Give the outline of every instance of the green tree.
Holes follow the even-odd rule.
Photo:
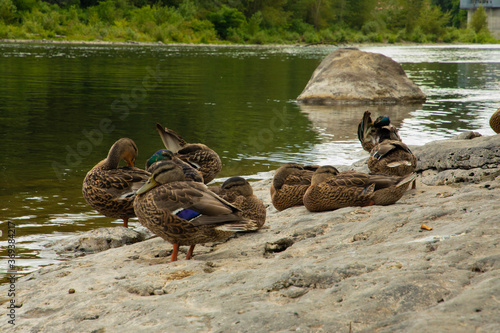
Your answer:
[[[350,27],[358,30],[367,22],[371,20],[377,1],[373,0],[351,0],[346,2],[346,10],[345,21]]]
[[[441,11],[444,13],[448,13],[450,17],[449,23],[456,28],[465,27],[467,19],[467,10],[460,9],[460,0],[432,0],[432,4],[440,7]]]
[[[292,17],[296,20],[300,20],[304,23],[310,24],[311,25],[318,29],[324,28],[328,26],[329,22],[331,22],[335,16],[334,14],[335,10],[332,6],[333,6],[335,1],[329,0],[300,0],[296,1],[290,1],[285,8],[291,11]],[[297,26],[298,21],[294,21],[294,25]]]
[[[436,36],[440,36],[443,32],[446,26],[450,20],[450,16],[448,13],[444,14],[437,5],[432,5],[430,0],[424,0],[419,17],[418,24],[422,29],[424,33],[428,34],[432,34]]]
[[[16,7],[11,0],[0,0],[0,21],[3,21],[4,23],[8,23],[14,20],[16,11],[17,9]]]
[[[14,0],[12,1],[18,12],[26,11],[30,11],[37,6],[37,0]]]
[[[470,25],[471,28],[477,33],[478,33],[484,29],[484,30],[488,30],[487,25],[488,27],[487,16],[486,12],[483,6],[480,6],[473,14],[471,18]]]
[[[417,25],[418,18],[420,17],[420,13],[422,6],[423,0],[399,0],[399,2],[402,7],[402,15],[404,19],[404,25],[407,33],[411,33]]]
[[[241,27],[246,21],[245,17],[242,12],[235,8],[231,8],[223,4],[219,11],[215,12],[209,13],[207,17],[212,23],[219,36],[223,39],[226,39],[231,29],[237,29]]]

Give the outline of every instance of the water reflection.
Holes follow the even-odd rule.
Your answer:
[[[358,125],[362,118],[365,111],[370,111],[373,120],[381,115],[389,115],[392,124],[398,128],[400,128],[405,118],[409,118],[411,113],[423,107],[422,104],[406,105],[346,105],[324,106],[319,106],[300,104],[301,112],[305,113],[311,121],[315,129],[325,136],[322,141],[340,141],[357,140],[357,131]]]

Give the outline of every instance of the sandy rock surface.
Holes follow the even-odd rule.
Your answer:
[[[149,230],[142,228],[139,230],[135,230],[123,227],[109,227],[107,228],[101,228],[89,231],[66,238],[46,245],[46,247],[52,249],[58,254],[65,257],[76,257],[80,256],[104,251],[109,249],[128,245],[148,239],[155,236]]]
[[[194,260],[169,263],[172,246],[158,237],[69,260],[61,264],[46,267],[17,281],[17,315],[15,328],[5,318],[0,323],[0,331],[33,332],[350,332],[402,332],[500,332],[500,176],[482,179],[475,183],[429,186],[419,181],[416,189],[407,191],[401,200],[390,206],[351,207],[323,213],[310,213],[303,207],[294,207],[278,213],[270,204],[270,179],[254,183],[255,194],[268,206],[268,219],[264,228],[257,232],[237,235],[224,242],[195,247]],[[2,308],[6,308],[7,285],[0,288]],[[423,224],[432,227],[430,231],[420,229]]]

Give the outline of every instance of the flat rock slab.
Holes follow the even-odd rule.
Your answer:
[[[148,230],[143,231],[141,232],[120,226],[121,227],[113,227],[101,228],[89,231],[60,240],[46,245],[47,248],[51,248],[58,254],[65,257],[81,256],[82,255],[95,253],[122,246],[131,244],[142,241],[153,236]]]
[[[468,183],[477,183],[484,179],[498,176],[500,173],[500,135],[486,136],[482,137],[479,133],[471,132],[465,132],[451,139],[445,140],[435,141],[425,145],[411,148],[418,159],[417,164],[417,170],[422,176],[422,182],[429,185],[437,185],[457,183],[463,182]]]
[[[16,281],[16,326],[9,325],[5,314],[0,322],[0,331],[33,332],[337,332],[380,332],[500,332],[500,187],[500,176],[485,182],[447,186],[428,186],[421,184],[414,190],[409,190],[397,204],[389,206],[349,207],[330,212],[310,213],[303,207],[295,207],[279,212],[270,205],[270,179],[254,183],[255,194],[267,205],[268,221],[259,232],[239,234],[225,242],[196,247],[193,260],[169,263],[168,253],[173,247],[158,237],[144,241],[65,261],[61,264],[46,267]],[[0,288],[0,302],[4,312],[9,301],[7,285]],[[430,231],[421,230],[422,223],[434,228]]]
[[[425,94],[407,76],[400,64],[388,57],[381,54],[366,52],[353,48],[343,48],[333,52],[324,59],[317,68],[303,91],[296,100],[301,103],[322,105],[343,104],[365,104],[373,103],[402,104],[421,103],[426,100]]]

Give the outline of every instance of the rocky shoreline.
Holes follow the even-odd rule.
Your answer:
[[[215,47],[278,47],[307,46],[336,46],[332,45],[321,44],[317,45],[295,44],[246,44],[220,43],[212,43],[208,44],[200,43],[174,43],[152,42],[124,41],[115,41],[93,40],[86,41],[84,40],[68,40],[60,39],[62,40],[44,39],[0,39],[0,43],[12,43],[35,44],[63,44],[86,45],[116,45],[125,46],[129,45],[152,46],[179,46],[208,47],[206,46]]]
[[[142,236],[136,243],[118,247],[108,246],[107,250],[70,259],[61,264],[46,267],[16,281],[16,325],[9,324],[7,315],[0,323],[1,330],[19,332],[393,332],[500,332],[500,135],[476,138],[470,133],[453,140],[437,141],[414,149],[420,163],[418,189],[410,190],[396,204],[389,206],[349,207],[330,212],[311,213],[301,206],[278,212],[272,207],[269,193],[270,179],[253,183],[255,193],[267,206],[268,219],[263,229],[257,232],[237,235],[224,242],[198,246],[193,260],[168,263],[172,246],[157,237]],[[106,235],[99,241],[82,234],[79,241],[86,237],[92,242],[104,246],[121,243]],[[55,246],[69,254],[91,252],[69,244]],[[0,293],[3,310],[9,305],[8,286],[1,286]],[[121,226],[98,233],[130,233]],[[351,167],[362,171],[366,166],[360,161]],[[430,231],[421,229],[422,224],[432,227]]]

